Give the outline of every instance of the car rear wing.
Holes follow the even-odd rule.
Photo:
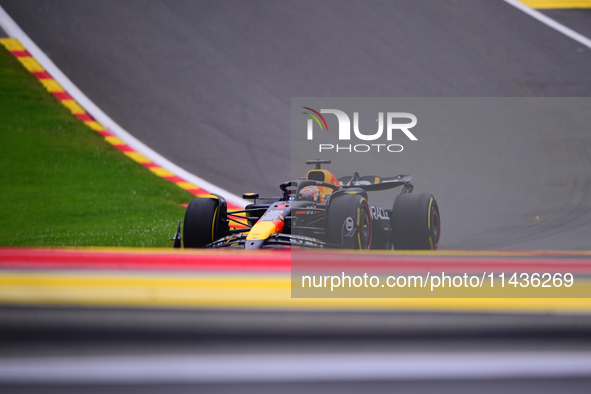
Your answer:
[[[360,188],[366,191],[379,191],[386,190],[401,186],[405,187],[401,193],[410,193],[413,189],[413,185],[410,183],[412,179],[412,175],[400,175],[393,177],[382,177],[370,175],[361,177],[357,172],[352,176],[340,177],[338,180],[343,188]]]

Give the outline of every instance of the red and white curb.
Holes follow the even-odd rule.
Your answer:
[[[222,195],[227,201],[229,210],[238,210],[243,208],[245,204],[243,199],[200,178],[177,166],[132,136],[104,113],[74,85],[19,27],[0,6],[0,25],[11,38],[0,38],[0,43],[18,59],[22,65],[36,77],[48,91],[52,94],[79,119],[90,128],[103,136],[105,140],[128,157],[147,168],[156,175],[169,181],[197,196],[206,196],[213,193]]]

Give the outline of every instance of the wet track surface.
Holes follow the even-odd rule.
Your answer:
[[[591,50],[501,1],[392,2],[226,2],[220,3],[189,1],[162,2],[24,1],[0,1],[1,5],[65,73],[110,116],[132,134],[180,166],[238,195],[249,190],[276,196],[279,184],[290,177],[290,97],[583,97],[591,95]],[[503,127],[490,136],[483,130],[422,134],[416,149],[393,155],[389,162],[377,162],[359,171],[381,171],[379,175],[413,174],[417,192],[429,191],[438,199],[444,224],[441,247],[469,249],[589,249],[591,214],[589,183],[591,176],[591,138],[585,126],[568,124],[543,130]],[[552,11],[577,27],[590,25],[588,11]],[[338,166],[337,162],[331,168],[340,177]]]
[[[502,1],[322,1],[274,2],[128,1],[124,2],[0,0],[0,5],[85,94],[130,133],[178,165],[234,193],[253,191],[274,195],[290,173],[290,97],[591,97],[591,50],[536,21]],[[371,352],[589,350],[591,321],[587,315],[423,313],[232,311],[11,308],[1,308],[2,356],[24,356],[116,354],[263,353],[367,351]],[[423,136],[421,148],[392,160],[392,171],[413,173],[417,191],[431,191],[439,201],[443,223],[442,248],[591,250],[591,132],[580,125],[543,131],[500,129],[494,137],[477,131],[469,135]],[[95,391],[182,392],[190,390],[260,392],[316,390],[392,392],[392,382],[334,383],[221,385],[103,386]],[[588,379],[514,379],[478,380],[479,392],[588,390]],[[409,392],[474,390],[473,381],[395,382],[397,388]],[[590,38],[591,14],[584,10],[549,10],[544,13]],[[91,391],[89,387],[53,386],[42,391],[57,392]],[[11,386],[9,392],[33,392],[40,387]]]

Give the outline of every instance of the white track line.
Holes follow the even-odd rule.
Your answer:
[[[516,0],[503,0],[507,3],[515,7],[536,19],[550,27],[554,29],[587,47],[591,49],[591,39],[588,38],[557,22],[538,11],[531,8]]]
[[[99,108],[83,93],[60,70],[27,35],[5,11],[0,5],[0,25],[9,37],[18,39],[26,48],[29,52],[70,95],[93,117],[110,131],[138,152],[144,155],[157,164],[189,182],[194,184],[212,193],[220,194],[229,202],[244,208],[245,203],[242,198],[208,182],[201,178],[181,168],[156,152],[134,137],[115,122]]]
[[[109,383],[135,383],[178,382],[206,383],[221,382],[326,381],[394,380],[429,379],[551,378],[591,377],[591,353],[567,352],[475,353],[438,353],[380,354],[372,353],[265,355],[133,356],[64,357],[55,358],[11,359],[0,360],[0,382],[5,383],[90,383],[94,382]]]

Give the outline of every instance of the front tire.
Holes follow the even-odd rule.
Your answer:
[[[439,244],[441,225],[438,205],[433,195],[426,193],[419,194],[401,194],[397,196],[394,202],[391,218],[392,234],[392,240],[395,250],[405,249],[418,250],[436,250]]]
[[[221,237],[224,232],[228,230],[227,215],[227,205],[225,200],[217,195],[218,198],[206,197],[195,198],[189,204],[185,213],[183,233],[183,243],[185,248],[202,248]]]
[[[327,214],[327,223],[326,227],[327,241],[334,245],[340,245],[341,248],[352,249],[368,249],[371,247],[372,235],[372,229],[371,216],[368,203],[365,197],[360,194],[344,194],[331,198]],[[350,237],[346,235],[353,233]]]

